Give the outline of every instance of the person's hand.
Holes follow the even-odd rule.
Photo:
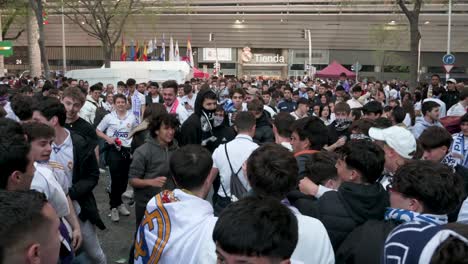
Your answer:
[[[150,185],[150,186],[155,187],[163,187],[165,184],[167,180],[167,177],[161,176],[158,177],[150,180],[148,180],[148,181]]]
[[[72,231],[72,246],[75,252],[79,249],[82,243],[82,236],[80,228],[77,228]]]
[[[345,145],[346,141],[346,137],[340,137],[334,144],[335,149],[341,147]]]
[[[115,143],[115,139],[113,138],[108,137],[106,140],[106,142],[110,145],[114,145]]]
[[[318,190],[318,186],[308,178],[306,177],[299,181],[299,190],[303,193],[307,195],[311,195],[314,196],[317,194]]]
[[[193,107],[189,104],[188,103],[186,104],[185,105],[186,110],[193,110]]]

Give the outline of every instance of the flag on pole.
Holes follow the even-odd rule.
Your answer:
[[[136,52],[135,51],[134,42],[132,39],[131,43],[130,52],[130,57],[129,57],[131,61],[134,60]]]
[[[157,50],[158,48],[157,43],[157,39],[155,36],[153,43],[154,47],[153,45],[154,56],[152,56],[153,58],[153,60],[157,60]]]
[[[148,46],[145,42],[144,47],[144,48],[142,56],[142,61],[148,61],[148,57],[147,46]]]
[[[165,61],[166,60],[165,45],[165,35],[163,34],[162,44],[161,49],[161,54],[160,59],[161,61]]]
[[[140,57],[140,48],[137,40],[136,44],[136,48],[135,55],[133,60],[136,61],[138,61]]]
[[[187,56],[189,61],[188,61],[190,66],[193,67],[194,67],[193,55],[190,39],[188,39],[187,46]]]
[[[180,57],[179,48],[178,42],[176,39],[175,49],[175,53],[174,55],[175,61],[180,61]]]
[[[124,42],[124,38],[122,35],[122,50],[121,55],[120,57],[121,61],[126,61],[127,56],[126,47]]]
[[[147,45],[147,52],[150,56],[153,51],[153,40],[149,40],[148,44]]]
[[[173,38],[171,35],[170,40],[169,55],[169,61],[173,61],[175,60],[174,55],[174,47]]]
[[[154,50],[154,47],[153,40],[149,40],[148,44],[147,45],[147,60],[150,61],[152,60],[152,54]]]

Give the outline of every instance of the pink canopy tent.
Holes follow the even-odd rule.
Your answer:
[[[338,79],[341,73],[345,73],[348,79],[349,78],[355,78],[356,74],[342,66],[341,64],[336,61],[334,61],[322,70],[317,72],[314,77],[323,78],[334,78]]]
[[[204,78],[208,79],[210,75],[208,74],[210,73],[205,73],[202,71],[194,67],[192,68],[193,70],[193,74],[194,78]]]

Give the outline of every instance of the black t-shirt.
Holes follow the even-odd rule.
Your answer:
[[[95,128],[92,125],[81,118],[78,118],[75,122],[71,123],[66,123],[64,127],[82,136],[88,141],[95,146],[98,144],[98,139]]]

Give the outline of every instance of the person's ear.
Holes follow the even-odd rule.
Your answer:
[[[409,208],[411,211],[420,213],[424,212],[424,207],[422,203],[418,200],[414,198],[408,198],[409,200]]]
[[[442,146],[441,149],[443,152],[443,153],[447,154],[449,149],[448,148],[447,146]]]
[[[305,142],[303,144],[305,145],[304,149],[309,149],[311,145],[311,143],[307,137],[303,142]]]
[[[17,186],[21,186],[21,183],[23,179],[22,176],[24,174],[19,171],[14,171],[10,176],[8,179],[7,188],[8,186],[12,187]]]
[[[53,116],[50,121],[50,122],[54,127],[58,125],[59,121],[58,122],[58,117],[57,116]]]
[[[36,243],[31,245],[26,249],[26,258],[28,263],[35,264],[39,264],[41,263],[40,258],[41,251],[40,250],[40,244]]]
[[[349,181],[353,182],[357,182],[361,180],[361,173],[354,169],[352,170],[351,171],[351,175],[349,177]]]

